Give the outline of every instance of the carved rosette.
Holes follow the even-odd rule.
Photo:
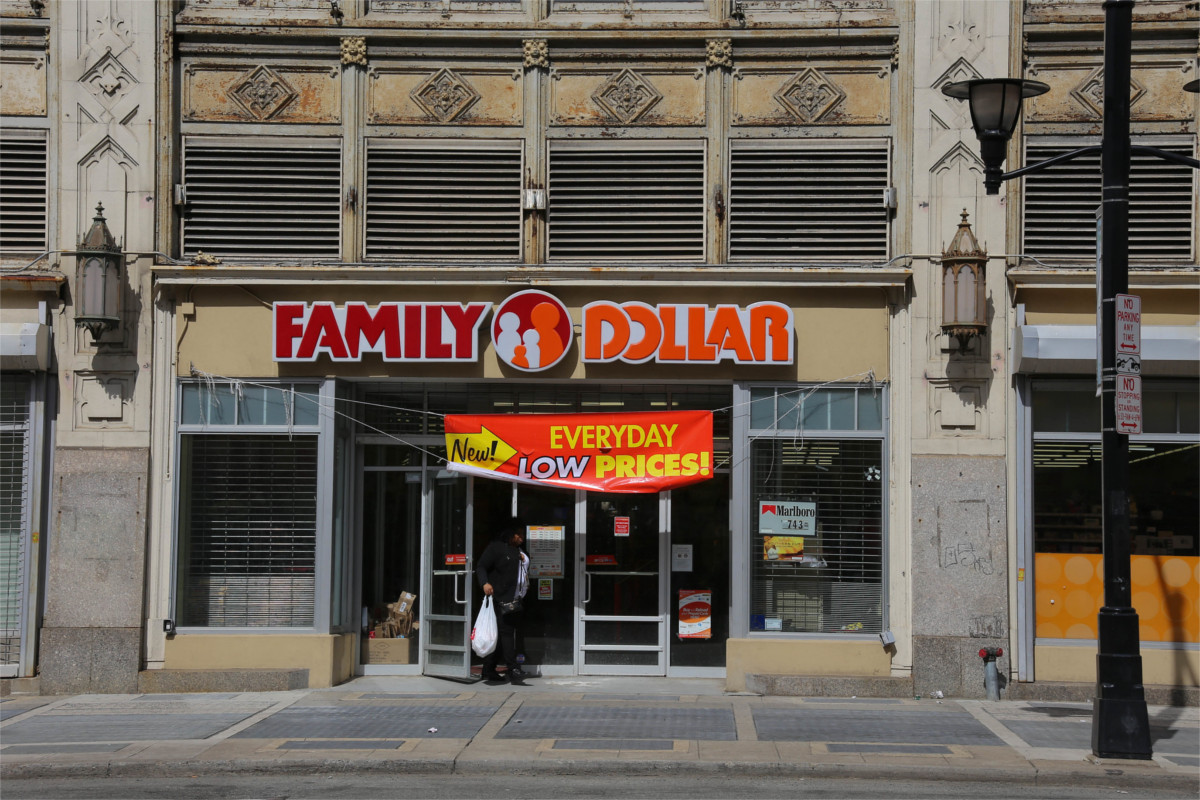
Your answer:
[[[706,42],[706,63],[708,68],[732,68],[732,60],[733,50],[731,40],[725,39],[713,39]]]
[[[644,78],[631,70],[625,69],[614,75],[592,94],[592,100],[604,111],[622,124],[629,124],[640,118],[663,99],[661,93]]]
[[[845,98],[845,93],[817,70],[809,68],[790,78],[773,97],[794,117],[804,123],[812,123],[824,117]]]
[[[367,66],[367,49],[365,37],[345,37],[340,40],[341,52],[341,63],[344,65],[354,65]]]
[[[277,73],[266,66],[260,66],[251,72],[230,91],[229,95],[233,101],[251,116],[259,120],[267,120],[276,116],[298,97],[298,92]]]
[[[449,69],[443,68],[432,75],[409,94],[415,103],[432,118],[442,123],[453,121],[459,117],[478,101],[481,97],[475,89],[460,76]]]
[[[549,68],[549,55],[548,44],[546,40],[527,40],[523,41],[524,68]]]

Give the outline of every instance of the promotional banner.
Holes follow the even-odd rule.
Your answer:
[[[707,411],[682,411],[674,412],[621,412],[601,414],[522,414],[448,415],[445,419],[445,436],[450,470],[516,482],[609,492],[652,493],[709,479],[713,471],[712,413]]]

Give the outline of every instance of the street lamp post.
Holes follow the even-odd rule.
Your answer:
[[[1128,290],[1128,183],[1132,151],[1199,168],[1199,161],[1149,147],[1130,145],[1130,97],[1133,0],[1104,0],[1105,20],[1103,93],[1103,144],[1091,146],[1006,173],[1001,172],[1006,145],[1018,118],[1011,105],[1049,90],[1047,84],[1016,79],[978,80],[949,84],[942,91],[950,97],[969,100],[985,166],[985,187],[988,194],[998,194],[1000,182],[1098,151],[1102,158],[1102,213],[1100,239],[1101,346],[1103,563],[1104,601],[1099,613],[1096,695],[1093,711],[1092,748],[1094,755],[1111,758],[1149,759],[1152,753],[1143,683],[1137,612],[1131,607],[1128,438],[1116,428],[1117,363],[1116,296]]]

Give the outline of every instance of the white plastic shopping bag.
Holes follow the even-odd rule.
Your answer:
[[[481,657],[487,656],[495,650],[498,639],[498,627],[491,596],[485,596],[473,628],[471,636],[471,643],[473,651]]]

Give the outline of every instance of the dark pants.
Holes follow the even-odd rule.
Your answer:
[[[483,668],[485,672],[495,671],[498,663],[502,661],[510,670],[519,667],[517,660],[517,628],[520,621],[520,612],[509,614],[504,614],[497,612],[497,623],[499,640],[496,648],[483,659]]]

